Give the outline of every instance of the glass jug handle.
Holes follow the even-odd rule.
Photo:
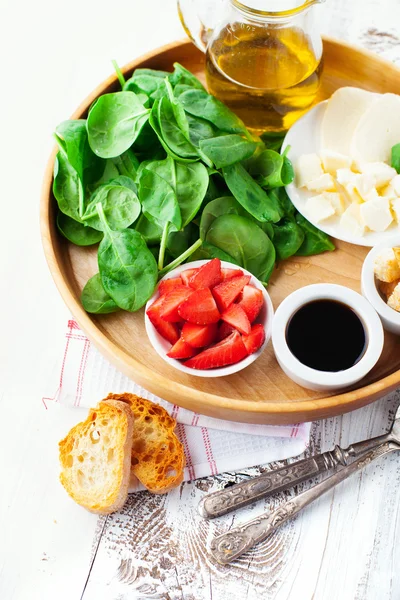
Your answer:
[[[228,12],[228,4],[229,0],[178,0],[178,11],[181,22],[188,36],[197,47],[205,53],[207,45],[215,27],[223,15],[224,8]]]

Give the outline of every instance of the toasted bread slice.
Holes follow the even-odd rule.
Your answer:
[[[95,409],[91,409],[86,420],[73,427],[66,437],[59,443],[60,459],[62,470],[60,477],[61,482],[70,496],[78,503],[92,512],[102,514],[108,514],[121,509],[127,498],[130,475],[130,467],[133,436],[133,415],[129,407],[119,402],[110,400],[101,402]]]
[[[182,483],[185,461],[183,447],[174,432],[176,422],[163,407],[133,394],[126,393],[122,394],[109,394],[106,401],[113,400],[130,405],[134,418],[133,441],[132,448],[131,465],[133,473],[149,491],[159,494],[165,493]]]
[[[378,281],[378,285],[380,290],[387,300],[393,293],[396,287],[400,281],[398,278],[394,281],[389,283],[380,281]]]
[[[379,253],[375,259],[374,264],[374,272],[377,279],[384,282],[390,283],[400,278],[400,264],[398,263],[394,249],[388,248],[383,250]]]
[[[400,312],[400,283],[398,283],[389,297],[387,302],[388,306],[395,310],[395,311]]]

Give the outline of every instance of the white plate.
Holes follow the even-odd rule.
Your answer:
[[[400,227],[394,223],[384,232],[366,232],[363,237],[351,235],[341,226],[339,215],[318,223],[309,217],[305,209],[305,204],[308,199],[316,194],[307,190],[298,188],[294,182],[286,187],[289,198],[299,212],[320,230],[337,239],[353,244],[370,247],[383,243],[395,234],[400,232]],[[288,157],[295,166],[301,155],[312,153],[321,154],[320,139],[320,128],[327,104],[327,100],[317,105],[296,122],[289,130],[282,145],[282,153],[289,144]]]

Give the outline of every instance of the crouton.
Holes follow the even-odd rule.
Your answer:
[[[400,265],[397,259],[393,248],[388,248],[381,251],[375,259],[374,266],[374,272],[377,279],[383,282],[391,283],[396,280],[400,279]]]

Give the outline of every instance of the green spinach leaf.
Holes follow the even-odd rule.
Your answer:
[[[392,147],[391,154],[391,165],[400,175],[400,143]]]
[[[81,221],[84,209],[84,195],[82,183],[76,170],[70,164],[66,157],[62,152],[58,152],[55,160],[54,169],[53,192],[58,204],[60,211],[71,218],[77,221]]]
[[[90,200],[82,220],[88,225],[99,231],[103,231],[104,222],[99,216],[97,207],[100,203],[109,227],[113,230],[122,230],[128,227],[137,220],[140,214],[141,208],[139,200],[135,192],[129,187],[111,183],[100,187],[94,193]]]
[[[249,158],[253,155],[257,145],[256,143],[245,139],[240,136],[235,134],[231,134],[203,140],[199,142],[200,148],[204,154],[209,157],[216,167],[218,169],[230,166]]]
[[[164,230],[155,223],[148,220],[142,213],[133,228],[141,234],[148,245],[152,246],[160,243],[163,231]]]
[[[303,244],[305,238],[305,234],[302,228],[296,224],[295,220],[289,217],[285,217],[277,224],[272,225],[274,233],[273,240],[278,260],[284,260],[295,254]]]
[[[318,229],[307,220],[298,212],[295,217],[296,223],[303,231],[305,235],[304,240],[298,251],[295,254],[299,256],[309,256],[321,253],[327,251],[331,251],[335,250],[335,247],[328,235]]]
[[[228,254],[219,248],[207,242],[203,242],[202,246],[190,257],[190,261],[201,260],[209,260],[214,258],[218,258],[223,261],[229,262],[235,265],[239,263]]]
[[[87,125],[90,147],[96,155],[105,158],[113,158],[120,155],[132,146],[149,117],[150,110],[144,107],[133,92],[119,92],[102,95],[91,109],[88,116]]]
[[[93,153],[89,145],[86,124],[86,120],[81,119],[79,120],[70,120],[62,122],[56,129],[55,137],[60,149],[64,154],[70,164],[78,174],[84,187],[96,181],[102,176],[105,166],[105,161],[101,159]]]
[[[248,270],[263,283],[267,283],[273,270],[275,263],[275,251],[274,246],[266,234],[252,221],[244,217],[233,214],[219,216],[211,225],[206,236],[206,242],[207,242],[219,248],[228,254],[241,266]]]
[[[274,196],[267,194],[254,180],[241,164],[236,164],[222,169],[225,181],[229,189],[238,202],[257,220],[263,222],[278,222],[284,214],[281,207]]]
[[[185,111],[194,116],[202,118],[210,122],[222,132],[235,134],[236,133],[244,135],[250,140],[253,139],[243,123],[229,108],[213,96],[208,94],[205,90],[197,89],[185,90],[180,96],[179,94],[179,99],[184,107]]]
[[[249,163],[249,172],[258,184],[264,188],[269,189],[287,186],[289,184],[294,180],[294,171],[291,163],[286,156],[281,155],[272,150],[265,150],[253,160]]]
[[[83,307],[88,313],[97,314],[107,314],[115,312],[119,310],[119,308],[112,298],[106,293],[102,285],[100,274],[98,273],[88,280],[88,281],[83,289],[81,296],[81,300]]]
[[[153,293],[157,282],[158,273],[156,260],[146,244],[142,236],[136,230],[128,228],[122,231],[112,231],[108,225],[100,202],[97,207],[104,231],[104,236],[99,246],[98,253],[98,262],[102,286],[106,292],[120,308],[132,312],[136,311],[144,305]]]
[[[96,244],[103,238],[103,233],[77,221],[60,212],[57,214],[57,226],[62,235],[72,243],[79,246],[88,246]]]
[[[186,69],[179,63],[174,63],[174,72],[167,74],[170,82],[174,87],[178,85],[183,85],[205,91],[204,87],[201,83],[191,72]]]
[[[111,160],[118,170],[119,174],[130,178],[135,180],[140,163],[135,154],[129,149],[121,155],[111,159]]]

